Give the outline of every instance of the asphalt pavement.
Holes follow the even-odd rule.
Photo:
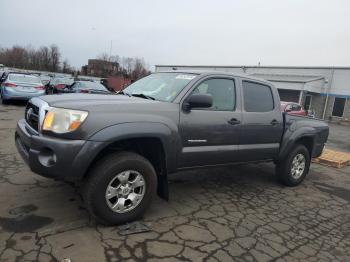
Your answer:
[[[274,180],[274,169],[272,164],[255,164],[178,173],[170,177],[170,199],[169,203],[157,197],[141,222],[130,225],[135,227],[128,230],[122,227],[105,227],[95,224],[85,209],[77,189],[70,185],[41,177],[32,173],[15,150],[14,137],[16,121],[24,115],[24,104],[0,106],[0,261],[60,261],[66,257],[74,261],[254,261],[350,261],[350,167],[338,169],[312,164],[310,173],[300,186],[293,188],[283,187]],[[329,146],[345,150],[349,149],[350,138],[344,142],[350,133],[350,126],[332,126]],[[135,230],[140,232],[132,234]]]

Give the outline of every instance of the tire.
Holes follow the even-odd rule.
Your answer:
[[[108,226],[121,224],[136,220],[142,217],[146,209],[147,209],[156,193],[157,185],[157,175],[151,163],[146,159],[140,155],[130,152],[121,152],[109,155],[98,161],[89,173],[87,180],[83,187],[83,197],[87,208],[91,215],[100,223]],[[124,177],[130,171],[128,176],[130,180],[139,178],[139,183],[144,183],[145,186],[141,186],[131,190],[134,184],[128,180],[123,183],[119,181],[120,177]],[[118,195],[107,199],[107,196],[110,192],[106,188],[113,188],[113,191],[109,197],[118,191]],[[119,200],[124,203],[112,211],[112,207],[117,205]],[[137,204],[130,200],[133,196],[137,196],[133,198]],[[121,196],[122,193],[126,195]]]
[[[6,99],[4,99],[2,93],[1,94],[1,98],[2,104],[6,105],[10,102]]]
[[[307,148],[303,145],[299,144],[299,145],[295,146],[288,156],[283,160],[277,163],[276,168],[276,174],[278,181],[284,185],[292,187],[300,184],[304,179],[309,170],[310,164],[310,154]],[[304,167],[301,171],[303,160],[305,162]],[[292,162],[295,161],[295,165],[294,162]]]
[[[2,99],[2,104],[7,105],[9,104],[8,100]]]

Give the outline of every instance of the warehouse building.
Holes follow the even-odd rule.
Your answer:
[[[170,65],[155,65],[156,72],[172,70],[214,70],[245,74],[265,79],[273,83],[278,90],[282,101],[289,101],[298,102],[304,106],[306,110],[314,111],[316,117],[327,120],[350,120],[350,67],[305,67],[283,66],[192,66]]]

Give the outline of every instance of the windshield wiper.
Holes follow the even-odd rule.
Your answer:
[[[132,96],[143,98],[150,99],[151,100],[155,100],[155,98],[151,96],[143,94],[144,93],[140,93],[138,94],[132,94]]]
[[[125,92],[122,90],[121,90],[115,94],[117,94],[117,95],[121,94],[122,95],[126,95],[130,97],[132,96],[130,94]]]

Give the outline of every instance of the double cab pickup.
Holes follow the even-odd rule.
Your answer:
[[[89,211],[98,222],[108,225],[120,224],[140,218],[157,192],[163,198],[168,199],[168,175],[183,170],[198,168],[204,168],[260,161],[270,161],[276,165],[276,180],[287,186],[295,186],[302,182],[309,170],[311,158],[320,156],[328,137],[329,127],[322,121],[288,114],[281,111],[280,101],[277,89],[269,82],[248,76],[223,72],[175,71],[161,72],[152,74],[135,82],[117,94],[75,94],[51,95],[33,98],[29,101],[25,110],[25,118],[18,122],[15,137],[15,142],[18,150],[33,172],[49,178],[79,183],[82,187],[83,197]]]

